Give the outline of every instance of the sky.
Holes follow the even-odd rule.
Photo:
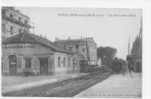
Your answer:
[[[72,39],[87,37],[93,37],[93,38],[97,44],[97,47],[104,46],[109,46],[117,49],[117,54],[116,56],[120,58],[125,59],[128,52],[128,42],[130,41],[132,47],[132,43],[135,39],[135,38],[138,34],[139,33],[142,13],[142,9],[130,9],[106,8],[57,8],[37,7],[19,7],[15,9],[18,9],[23,13],[30,17],[30,22],[35,27],[31,29],[31,33],[32,32],[36,34],[41,35],[54,42],[55,38],[63,39],[68,39],[69,37]]]

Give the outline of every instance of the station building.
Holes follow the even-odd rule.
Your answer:
[[[30,22],[30,18],[24,14],[22,13],[18,10],[13,7],[2,7],[1,12],[2,10],[2,32],[1,30],[2,34],[2,40],[6,39],[7,38],[20,33],[21,32],[25,31],[29,31],[31,27]]]
[[[78,54],[80,62],[81,61],[89,61],[89,64],[92,65],[96,65],[97,63],[97,46],[93,38],[92,37],[88,37],[86,38],[79,39],[75,39],[59,40],[59,39],[55,41],[55,45],[56,44],[59,46],[69,50],[73,52],[79,53]]]
[[[23,32],[10,37],[2,41],[2,73],[5,74],[13,75],[16,74],[21,74],[25,72],[23,71],[27,71],[37,75],[39,74],[42,75],[62,73],[69,73],[78,72],[80,68],[79,67],[79,62],[77,54],[65,49],[58,46],[53,43],[47,39],[37,35],[26,32]]]

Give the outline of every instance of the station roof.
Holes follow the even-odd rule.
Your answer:
[[[49,40],[45,38],[31,33],[25,32],[24,33],[20,33],[11,37],[8,38],[1,43],[4,44],[18,44],[23,43],[38,44],[43,45],[43,46],[51,48],[53,51],[61,52],[65,53],[72,54],[72,52],[63,48],[59,46],[58,46]]]
[[[78,43],[85,44],[87,40],[89,42],[94,42],[92,37],[87,37],[89,38],[76,39],[72,39],[60,40],[56,40],[55,43],[59,43],[72,44],[80,44]]]

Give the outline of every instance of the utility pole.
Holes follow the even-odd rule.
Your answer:
[[[87,38],[87,33],[86,35],[86,43],[87,55],[88,65],[90,63],[90,59],[89,52],[89,48]]]
[[[128,45],[128,55],[130,55],[130,36],[129,34]]]

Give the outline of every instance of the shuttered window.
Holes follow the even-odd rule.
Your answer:
[[[31,68],[31,58],[25,58],[25,67],[27,68]]]
[[[60,57],[58,57],[58,67],[60,67],[61,66],[60,61]]]

